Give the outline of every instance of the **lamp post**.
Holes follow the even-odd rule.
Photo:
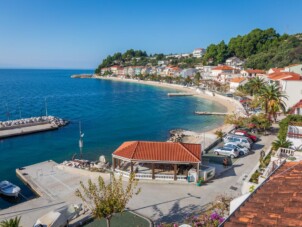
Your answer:
[[[80,136],[79,141],[80,154],[80,158],[82,159],[82,155],[83,141],[84,133],[82,133],[81,128],[81,121],[79,121],[79,132]]]
[[[44,102],[45,100],[45,110],[46,118],[48,116],[47,103],[46,96]]]

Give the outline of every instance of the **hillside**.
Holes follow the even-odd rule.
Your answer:
[[[213,44],[209,45],[203,58],[203,63],[213,65],[224,63],[228,57],[236,56],[242,59],[246,60],[245,67],[249,68],[268,69],[272,67],[283,67],[290,64],[302,62],[302,35],[300,34],[289,35],[285,34],[281,35],[276,32],[273,28],[270,28],[265,30],[257,29],[252,30],[250,33],[242,36],[238,35],[237,37],[231,38],[227,45],[223,40],[218,44]]]
[[[148,64],[155,67],[159,62],[157,61],[166,60],[169,65],[177,66],[181,68],[189,68],[201,63],[205,65],[214,65],[223,64],[227,58],[235,56],[245,61],[245,68],[268,69],[274,67],[283,67],[292,64],[302,62],[302,34],[287,35],[287,34],[280,35],[272,28],[264,30],[256,29],[245,35],[231,38],[228,44],[223,41],[217,44],[212,44],[208,46],[202,59],[195,58],[190,54],[189,56],[176,58],[169,55],[160,54],[148,55],[146,51],[129,49],[124,53],[118,52],[111,56],[111,55],[104,59],[95,71],[98,74],[102,68],[109,67],[113,65],[128,66],[145,66]]]

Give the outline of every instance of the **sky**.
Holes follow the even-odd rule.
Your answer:
[[[0,0],[0,68],[47,68],[94,69],[107,55],[133,48],[144,50],[149,54],[158,53],[188,53],[199,47],[205,48],[212,43],[217,43],[223,40],[227,43],[230,38],[239,35],[243,35],[256,28],[265,29],[273,27],[281,34],[285,33],[292,34],[302,32],[302,0],[177,0],[27,0]]]

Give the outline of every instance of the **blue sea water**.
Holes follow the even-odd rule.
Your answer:
[[[82,130],[85,134],[84,140],[83,157],[87,159],[96,160],[103,153],[109,160],[112,152],[124,141],[131,140],[156,140],[163,141],[169,138],[169,130],[179,128],[200,131],[206,131],[222,123],[224,118],[217,116],[194,116],[194,110],[207,111],[225,111],[225,107],[211,101],[199,99],[195,97],[168,97],[167,92],[173,92],[173,89],[165,89],[152,86],[133,83],[91,79],[70,79],[71,74],[86,73],[93,73],[89,70],[16,70],[0,69],[0,122],[9,119],[17,119],[21,116],[26,117],[45,115],[45,97],[47,104],[48,114],[63,118],[72,121],[69,125],[58,130],[0,140],[0,181],[5,179],[21,186],[22,194],[27,198],[31,198],[35,195],[16,177],[15,169],[21,167],[51,159],[58,162],[71,159],[72,155],[79,152],[78,142],[79,136],[79,121],[81,121]],[[21,202],[24,198],[15,201],[0,197],[0,208],[6,207],[13,203]]]

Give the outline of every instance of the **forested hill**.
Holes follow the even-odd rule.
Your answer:
[[[268,69],[272,67],[283,67],[290,64],[302,62],[302,34],[289,35],[285,34],[281,35],[276,32],[273,28],[270,28],[265,30],[257,29],[252,30],[250,33],[242,36],[238,35],[237,37],[231,38],[227,45],[223,40],[218,44],[213,44],[209,45],[203,58],[203,63],[206,64],[216,65],[224,62],[229,57],[235,56],[246,60],[245,67],[249,68]]]
[[[227,58],[235,56],[245,61],[245,68],[264,69],[268,69],[274,67],[283,67],[288,65],[302,62],[302,33],[291,35],[286,34],[280,35],[272,28],[264,30],[256,29],[245,35],[231,38],[228,44],[223,41],[217,44],[212,44],[207,47],[206,52],[202,59],[198,59],[191,56],[178,59],[176,58],[169,58],[169,64],[183,68],[189,67],[193,67],[197,64],[203,63],[205,65],[214,65],[223,64]],[[147,55],[146,51],[129,49],[124,53],[118,52],[105,58],[95,71],[96,73],[100,72],[101,68],[109,67],[116,64],[123,66],[144,66],[148,64],[155,66],[159,60],[166,60],[166,56],[162,54]]]

